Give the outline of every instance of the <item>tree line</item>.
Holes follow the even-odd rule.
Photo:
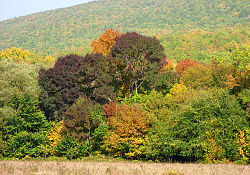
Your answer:
[[[28,52],[16,48],[2,51],[0,69],[1,75],[0,104],[1,128],[0,151],[2,158],[12,158],[23,159],[32,158],[65,157],[69,159],[75,159],[95,155],[103,155],[133,160],[141,160],[193,162],[197,161],[212,162],[230,162],[249,163],[249,45],[244,45],[231,51],[225,59],[213,58],[209,62],[203,63],[186,58],[176,62],[166,56],[163,46],[156,37],[143,36],[135,32],[120,33],[112,29],[107,29],[102,35],[91,43],[93,53],[82,56],[72,54],[55,59],[35,56],[41,58],[36,61],[30,61]],[[16,50],[27,53],[20,57],[16,56]]]

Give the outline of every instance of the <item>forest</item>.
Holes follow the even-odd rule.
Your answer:
[[[221,29],[210,32],[199,30],[183,31],[175,34],[167,33],[160,36],[146,36],[135,31],[122,33],[111,28],[92,40],[90,52],[84,55],[75,53],[62,55],[57,57],[49,55],[46,56],[23,49],[15,47],[4,49],[0,53],[0,158],[6,160],[51,159],[55,158],[78,159],[90,156],[104,156],[123,159],[162,162],[187,162],[228,163],[233,162],[243,164],[249,164],[249,109],[250,105],[249,74],[250,69],[249,44],[247,28],[235,26],[229,30]],[[104,1],[108,3],[113,1]]]

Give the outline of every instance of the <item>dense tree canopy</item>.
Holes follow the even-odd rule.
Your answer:
[[[80,88],[78,81],[77,73],[80,66],[80,63],[83,58],[79,56],[75,55],[67,55],[69,56],[58,58],[58,59],[53,68],[47,70],[41,69],[39,73],[39,84],[41,87],[41,93],[40,98],[41,104],[41,108],[45,113],[49,120],[56,119],[61,120],[63,115],[68,107],[73,104],[76,99],[81,95]]]
[[[116,44],[112,48],[110,52],[110,56],[112,60],[113,64],[115,64],[118,72],[119,76],[118,82],[119,81],[123,84],[127,85],[131,93],[136,90],[136,93],[143,82],[147,73],[152,72],[156,75],[160,69],[160,65],[161,61],[165,59],[164,50],[163,46],[160,43],[156,38],[149,37],[143,36],[137,33],[133,32],[131,33],[127,33],[120,36],[116,38]]]
[[[78,83],[80,87],[80,91],[92,100],[93,100],[99,103],[104,104],[110,101],[110,100],[114,100],[116,99],[115,86],[113,80],[113,76],[112,76],[108,58],[100,54],[87,54],[81,61],[77,76],[78,76]]]
[[[7,159],[11,158],[26,159],[38,157],[64,157],[68,159],[75,159],[85,157],[89,155],[120,157],[127,159],[162,161],[192,162],[196,161],[210,163],[224,162],[243,163],[249,164],[249,110],[250,106],[249,89],[249,68],[248,45],[242,46],[229,40],[225,46],[226,50],[221,50],[212,56],[213,59],[200,62],[198,57],[183,57],[186,53],[190,53],[187,48],[195,42],[198,36],[205,37],[206,33],[193,33],[194,40],[185,46],[186,52],[176,51],[181,55],[174,60],[166,57],[163,47],[157,38],[144,36],[135,32],[122,34],[116,37],[112,34],[106,34],[111,31],[106,31],[100,38],[104,37],[105,41],[109,41],[107,47],[102,47],[104,43],[94,43],[105,52],[88,54],[83,57],[72,54],[58,58],[53,68],[45,70],[43,65],[28,62],[29,55],[25,51],[12,49],[4,52],[0,59],[0,158]],[[202,49],[210,44],[198,43],[197,47]],[[213,50],[213,43],[209,49]],[[220,57],[217,53],[223,53]],[[184,38],[183,42],[188,38]]]

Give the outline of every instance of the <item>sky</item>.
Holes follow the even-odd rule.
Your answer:
[[[39,12],[47,10],[51,10],[53,9],[67,7],[79,4],[86,3],[91,1],[93,0],[0,0],[0,21],[6,20],[12,18],[23,16],[33,13]]]

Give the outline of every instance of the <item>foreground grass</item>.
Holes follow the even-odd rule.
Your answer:
[[[191,164],[169,163],[149,163],[120,161],[116,162],[104,162],[82,161],[0,161],[0,175],[184,175],[248,175],[250,172],[250,166],[246,165],[220,164]]]

